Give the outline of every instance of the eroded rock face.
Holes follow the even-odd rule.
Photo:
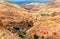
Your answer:
[[[5,26],[9,27],[16,26],[14,27],[21,26],[19,27],[26,26],[27,26],[31,20],[30,21],[31,14],[30,14],[23,9],[18,5],[12,3],[6,2],[0,2],[0,20],[3,25],[3,26],[7,27]]]
[[[23,39],[21,38],[16,34],[12,33],[9,31],[1,27],[0,28],[0,39]]]
[[[59,28],[60,28],[60,6],[57,6],[57,4],[59,4],[59,2],[55,5],[55,2],[53,3],[50,8],[46,8],[41,10],[41,12],[40,13],[38,12],[38,14],[35,13],[35,15],[33,14],[34,17],[33,18],[36,17],[36,19],[34,20],[34,23],[33,23],[34,24],[33,27],[26,31],[28,37],[29,36],[29,39],[30,37],[34,37],[34,35],[38,36],[38,39],[60,39],[60,29]],[[54,4],[55,6],[52,6]],[[55,7],[56,6],[56,7]],[[54,8],[53,8],[54,7]]]
[[[42,39],[45,38],[45,39],[60,39],[60,35],[59,34],[60,34],[60,26],[59,26],[60,25],[60,6],[57,6],[57,7],[53,6],[52,5],[56,3],[51,4],[51,6],[47,3],[46,4],[42,4],[44,8],[41,8],[41,10],[37,10],[37,13],[29,13],[28,11],[25,11],[26,10],[20,7],[20,6],[12,3],[9,3],[9,2],[0,2],[0,26],[4,27],[6,29],[10,30],[11,32],[16,33],[23,38],[27,38],[28,37],[28,39],[34,39],[34,37],[36,37],[36,39],[40,39],[40,38]],[[38,7],[37,4],[35,6]],[[48,7],[46,7],[47,5]],[[28,36],[26,37],[26,35]],[[30,8],[30,7],[27,7]],[[20,33],[20,32],[22,32]],[[59,3],[58,4],[59,4]],[[38,4],[39,5],[39,4]],[[29,6],[30,6],[30,5]],[[46,5],[46,6],[45,6]],[[49,5],[49,6],[48,5]],[[34,6],[33,6],[34,7]],[[39,6],[40,7],[40,6]],[[42,6],[41,6],[42,7]],[[54,7],[54,8],[53,8]],[[39,8],[40,9],[40,8]],[[29,9],[28,9],[29,10]],[[21,34],[21,35],[20,34]],[[10,36],[9,36],[10,37]],[[3,38],[4,38],[4,37]],[[55,38],[56,37],[56,38]]]
[[[25,9],[29,11],[27,12],[34,13],[39,13],[40,12],[41,14],[42,9],[44,9],[55,8],[60,7],[59,3],[60,5],[60,1],[57,0],[57,1],[48,2],[44,3],[32,2],[33,3],[24,4],[20,5]]]
[[[44,9],[44,3],[32,2],[33,3],[24,4],[20,5],[29,12],[32,13],[34,13],[42,9],[43,7]]]
[[[56,37],[56,39],[58,38],[59,39],[60,37],[60,17],[41,17],[43,18],[39,19],[39,21],[37,20],[34,24],[34,26],[27,31],[27,35],[30,36],[32,36],[36,34],[38,36],[42,36],[46,37],[44,36],[48,37],[46,36]]]
[[[30,26],[32,27],[33,26],[33,22],[31,17],[32,17],[32,14],[31,14],[21,7],[20,7],[20,5],[17,4],[11,3],[10,2],[3,2],[3,1],[2,2],[0,1],[0,26],[2,26],[4,28],[10,31],[10,32],[12,32],[12,33],[17,33],[19,37],[23,36],[22,38],[25,37],[23,35],[25,35],[25,34],[22,34],[22,33],[25,33],[27,31],[27,29],[29,29],[30,28]],[[7,35],[3,37],[3,39],[5,38],[8,39],[10,36],[8,36],[10,34],[6,33]],[[10,39],[18,39],[18,38],[14,38],[15,35],[11,35],[12,37]],[[7,36],[9,37],[7,38]],[[22,34],[22,35],[19,34]],[[21,33],[20,33],[21,32]]]

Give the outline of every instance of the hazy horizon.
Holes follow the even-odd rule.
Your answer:
[[[19,4],[25,3],[36,2],[50,2],[54,0],[5,0],[8,1],[13,2]]]
[[[17,2],[22,1],[20,2],[27,1],[36,1],[43,2],[52,1],[54,0],[7,0],[5,1]]]

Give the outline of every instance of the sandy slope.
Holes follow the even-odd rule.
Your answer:
[[[0,27],[0,39],[21,39],[17,34],[11,33],[11,32],[7,30],[2,27]]]

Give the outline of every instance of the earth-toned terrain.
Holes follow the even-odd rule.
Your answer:
[[[60,5],[60,1],[54,2],[56,1],[52,2],[48,2],[44,3],[34,2],[30,3],[26,4],[28,3],[25,4],[21,4],[21,6],[25,9],[29,11],[27,12],[34,13],[38,13],[44,9],[55,8],[60,7],[59,3]]]
[[[11,33],[12,31],[11,35],[13,33],[17,33],[18,34],[23,33],[23,30],[25,30],[24,33],[28,28],[29,30],[28,25],[30,25],[31,23],[31,27],[33,23],[32,23],[32,19],[30,18],[32,15],[26,11],[26,10],[21,7],[19,6],[21,5],[15,4],[10,2],[0,1],[0,26],[1,26],[6,29],[10,31]],[[9,39],[7,38],[13,39],[19,39],[17,38],[9,38],[11,37],[8,35],[6,35],[10,37],[6,38]],[[12,35],[12,37],[16,36],[14,35]],[[6,39],[4,37],[6,36],[2,37],[4,39]],[[2,33],[2,32],[1,31],[1,33]],[[19,36],[20,38],[20,35]]]
[[[59,36],[60,32],[60,28],[59,30],[60,26],[60,4],[59,6],[60,2],[53,2],[49,3],[43,4],[48,6],[46,8],[42,8],[39,12],[35,12],[34,14],[36,15],[34,16],[33,14],[34,17],[33,18],[35,17],[36,16],[36,19],[33,24],[34,24],[33,27],[28,30],[27,31],[27,36],[32,37],[34,36],[38,38],[36,39],[60,39],[60,34]],[[35,13],[39,13],[40,14],[36,14]],[[49,6],[49,4],[50,4],[50,5]],[[45,7],[45,6],[44,5],[44,7]],[[29,38],[28,37],[28,39],[29,39]]]
[[[0,27],[0,39],[23,39],[16,34],[12,33],[11,32],[7,30],[2,27]]]
[[[36,3],[23,4],[22,4],[24,9],[29,10],[27,11],[33,14],[33,20],[34,18],[33,23],[33,28],[32,26],[29,30],[25,31],[27,32],[27,36],[29,36],[28,39],[32,37],[32,39],[33,39],[33,36],[36,36],[37,38],[38,39],[60,39],[60,34],[59,36],[60,32],[60,28],[59,30],[60,26],[59,23],[60,25],[60,4],[59,6],[60,2],[60,1],[54,1],[54,2],[40,3],[34,2]],[[28,6],[29,6],[29,7],[28,8]],[[36,19],[35,20],[35,18],[36,18]]]
[[[49,2],[45,3],[37,3],[37,2],[25,4],[20,4],[22,5],[12,3],[10,2],[0,1],[0,39],[60,39],[60,4],[59,6],[60,2],[60,1]]]

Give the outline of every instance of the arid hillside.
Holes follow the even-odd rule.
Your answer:
[[[16,34],[12,33],[11,32],[7,30],[2,27],[0,27],[0,39],[23,39]]]
[[[42,8],[42,10],[36,13],[33,13],[33,19],[35,17],[37,18],[34,20],[33,27],[30,28],[29,30],[26,31],[27,34],[26,35],[29,36],[28,38],[32,37],[33,38],[33,36],[36,37],[37,39],[60,39],[60,6],[58,4],[59,4],[59,2],[51,2],[54,3],[54,4],[51,5],[49,5],[50,3],[46,3],[47,5],[52,6],[50,8],[45,8],[44,9]],[[56,4],[56,5],[55,4]],[[54,5],[55,5],[55,6]],[[57,5],[58,5],[58,6]]]
[[[44,9],[55,8],[60,7],[59,3],[60,5],[60,1],[52,1],[54,2],[48,2],[44,3],[34,2],[30,3],[26,4],[28,3],[20,5],[25,9],[29,11],[27,12],[33,13],[37,13],[43,10]]]
[[[26,25],[26,24],[28,21],[27,20],[29,20],[29,18],[31,17],[31,14],[26,11],[21,7],[20,6],[12,3],[9,3],[9,2],[0,2],[0,20],[2,24],[5,25],[5,27],[7,26],[8,27],[8,26],[23,26],[24,23]],[[14,24],[14,23],[16,23]],[[20,23],[22,23],[20,24]],[[15,25],[15,24],[17,24]],[[11,24],[11,25],[10,25]]]
[[[5,39],[5,37],[6,37],[6,39],[10,38],[10,39],[19,39],[19,38],[15,38],[14,36],[16,35],[11,35],[11,36],[9,36],[9,32],[11,32],[11,34],[13,33],[16,33],[18,35],[18,37],[22,37],[22,35],[19,34],[23,33],[23,30],[26,30],[24,31],[25,32],[27,29],[30,29],[28,27],[31,24],[32,25],[33,23],[32,23],[32,20],[31,17],[33,16],[28,12],[24,9],[22,7],[20,7],[20,5],[9,2],[5,2],[5,1],[0,1],[0,26],[3,27],[3,29],[9,30],[9,32],[8,31],[5,31],[4,30],[0,34],[6,32],[7,35],[6,36],[5,35],[0,37],[2,37],[1,39],[3,38],[3,39]],[[8,32],[8,33],[7,32]],[[7,36],[8,36],[8,37]],[[11,36],[12,36],[12,37]],[[16,37],[17,37],[17,36]],[[10,37],[11,37],[11,38]]]
[[[10,2],[0,1],[0,24],[1,28],[0,26],[1,32],[0,33],[2,38],[0,39],[6,39],[4,38],[9,39],[7,38],[14,39],[22,39],[20,38],[25,39],[60,39],[60,4],[59,6],[60,2],[60,1],[58,2],[54,2],[40,3],[35,2],[33,3],[18,5],[20,4],[15,4]]]

